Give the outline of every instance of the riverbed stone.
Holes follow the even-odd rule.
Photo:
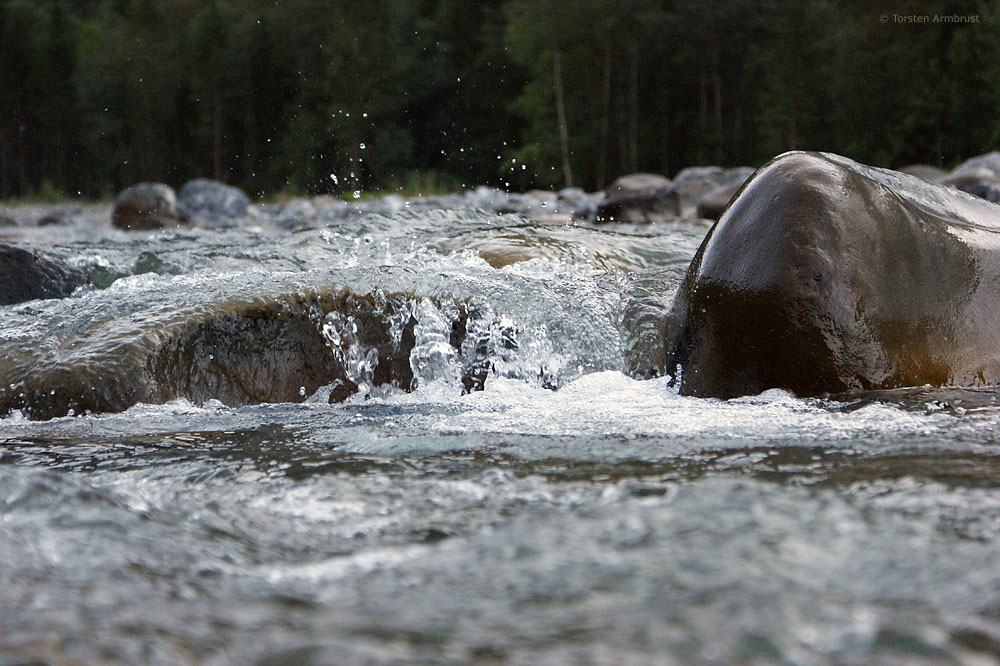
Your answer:
[[[668,178],[658,174],[636,173],[617,178],[605,191],[605,199],[596,206],[595,221],[599,222],[640,223],[659,222],[675,218],[680,215],[681,209],[677,192]]]
[[[985,154],[971,158],[957,166],[951,173],[939,180],[941,184],[996,202],[995,196],[1000,188],[1000,150]]]
[[[151,230],[180,225],[181,220],[178,214],[176,193],[166,184],[145,182],[133,185],[120,192],[115,200],[112,216],[113,225],[124,230]]]
[[[667,326],[668,368],[684,395],[729,398],[778,388],[809,396],[860,390],[893,389],[914,386],[1000,386],[1000,255],[995,240],[1000,231],[1000,207],[967,194],[893,171],[868,167],[831,153],[785,153],[760,169],[725,212],[702,243],[674,300]]]
[[[697,204],[697,216],[704,219],[717,220],[722,215],[732,198],[742,185],[742,183],[731,184],[718,186],[700,198]]]
[[[947,171],[931,165],[921,164],[914,164],[900,167],[898,171],[905,174],[914,176],[928,182],[938,183],[949,175]]]
[[[223,227],[235,226],[237,220],[247,214],[250,203],[249,197],[240,189],[215,180],[200,178],[188,182],[181,188],[177,200],[177,209],[179,213],[199,226],[214,227]]]
[[[32,251],[7,244],[0,243],[0,305],[10,305],[36,299],[62,298],[68,296],[77,288],[89,282],[84,272],[60,261],[46,258]]]

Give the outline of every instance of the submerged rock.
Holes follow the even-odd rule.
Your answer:
[[[0,416],[17,409],[31,418],[44,419],[87,412],[120,412],[138,403],[158,404],[179,398],[201,403],[213,398],[231,406],[265,403],[300,402],[327,386],[331,403],[387,385],[410,391],[420,383],[450,377],[457,390],[480,390],[492,367],[493,338],[502,337],[508,349],[516,349],[516,330],[479,311],[473,321],[464,303],[436,303],[404,294],[357,294],[340,287],[321,292],[299,292],[272,298],[214,300],[178,308],[162,307],[129,312],[104,320],[57,324],[42,346],[31,346],[22,338],[9,338],[0,353]]]
[[[202,226],[213,227],[222,227],[233,226],[236,220],[246,215],[250,204],[250,198],[239,189],[214,180],[200,178],[188,182],[181,188],[177,201],[177,210],[188,219]]]
[[[0,243],[0,305],[8,305],[36,299],[62,298],[71,294],[76,288],[89,283],[85,274],[80,270],[58,261],[44,258],[31,251]]]
[[[604,200],[596,206],[595,217],[596,222],[614,222],[641,223],[667,220],[679,216],[681,211],[679,197],[668,178],[655,174],[640,173],[620,177],[607,188]]]
[[[682,394],[728,398],[780,387],[804,395],[928,385],[980,386],[1000,383],[1000,208],[965,194],[887,170],[871,168],[832,154],[786,153],[761,168],[705,238],[688,271],[672,307],[667,335],[668,371],[679,381]]]
[[[214,398],[232,406],[268,402],[299,402],[322,386],[341,380],[346,386],[350,381],[343,359],[332,353],[317,317],[324,311],[349,310],[359,302],[347,293],[337,291],[322,295],[291,295],[277,300],[261,298],[254,301],[225,301],[172,312],[151,312],[137,319],[103,321],[86,329],[85,333],[47,342],[49,349],[44,353],[31,349],[8,349],[0,358],[0,414],[19,409],[33,418],[51,418],[72,412],[119,412],[139,402],[160,403],[182,397],[199,403]],[[409,364],[387,353],[377,376],[387,381]]]
[[[178,214],[176,195],[171,187],[161,183],[140,183],[131,186],[119,193],[115,200],[112,216],[113,225],[124,230],[150,230],[176,226],[182,222]]]

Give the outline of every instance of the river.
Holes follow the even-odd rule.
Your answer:
[[[1000,660],[1000,416],[994,392],[917,390],[847,398],[800,399],[780,390],[727,401],[682,397],[660,372],[662,322],[684,271],[709,226],[693,221],[603,227],[465,210],[410,209],[392,213],[315,219],[290,232],[259,217],[236,228],[124,232],[109,227],[107,208],[91,208],[65,226],[0,228],[0,239],[36,249],[86,270],[96,285],[66,298],[3,307],[0,345],[7,364],[51,384],[51,402],[8,411],[0,426],[0,663],[227,664],[537,663],[570,664],[983,664]],[[329,355],[347,370],[345,381],[317,386],[283,372],[295,353]],[[285,348],[279,335],[231,321],[302,321],[323,345]],[[158,363],[164,366],[155,389],[118,390]],[[242,369],[241,358],[255,354],[263,365]],[[246,396],[285,395],[290,398],[260,403]],[[229,348],[224,332],[241,336]]]

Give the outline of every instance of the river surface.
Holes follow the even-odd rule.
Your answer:
[[[8,364],[52,383],[48,413],[14,408],[0,421],[0,663],[103,664],[462,664],[990,664],[1000,659],[1000,415],[994,392],[921,390],[833,399],[800,399],[779,390],[728,401],[682,397],[659,372],[662,323],[676,287],[708,227],[701,221],[601,228],[465,210],[410,210],[324,219],[321,210],[303,228],[283,231],[261,214],[238,228],[123,233],[108,226],[106,209],[93,209],[64,226],[0,228],[0,237],[84,268],[96,284],[67,298],[2,308],[0,350]],[[242,321],[251,305],[260,318],[303,316],[326,346],[301,353],[332,355],[356,392],[340,396],[345,382],[299,388],[288,400],[252,404],[247,376],[270,386],[297,386],[267,354],[276,341],[240,327],[241,346],[229,349],[223,335],[188,344],[150,385],[152,398],[111,411],[78,408],[65,394],[80,387],[118,400],[110,384],[126,381],[172,337],[231,315]],[[241,353],[257,354],[271,369],[265,379],[237,367]],[[363,330],[382,331],[380,347]],[[390,352],[403,360],[379,367]]]

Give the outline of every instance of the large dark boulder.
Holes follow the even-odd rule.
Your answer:
[[[115,200],[112,217],[113,226],[127,230],[151,230],[175,226],[181,223],[177,208],[175,192],[168,186],[161,183],[140,183],[131,186],[119,193]]]
[[[214,180],[200,178],[188,182],[180,190],[177,203],[177,207],[180,214],[199,225],[211,227],[224,227],[233,226],[237,220],[247,214],[250,203],[249,197],[239,189]]]
[[[677,193],[673,188],[670,180],[661,175],[640,173],[620,177],[607,188],[604,200],[596,206],[595,221],[600,222],[615,222],[638,223],[653,222],[672,219],[680,215],[680,203]]]
[[[83,271],[54,260],[44,258],[31,251],[0,243],[0,305],[9,305],[36,299],[62,298],[71,294],[77,287],[87,284],[88,280]]]
[[[781,155],[760,169],[707,235],[693,260],[672,307],[667,329],[667,369],[680,383],[681,394],[727,398],[779,387],[804,395],[928,385],[980,386],[1000,384],[1000,207],[968,195],[895,172],[867,167],[836,155],[798,152]]]

